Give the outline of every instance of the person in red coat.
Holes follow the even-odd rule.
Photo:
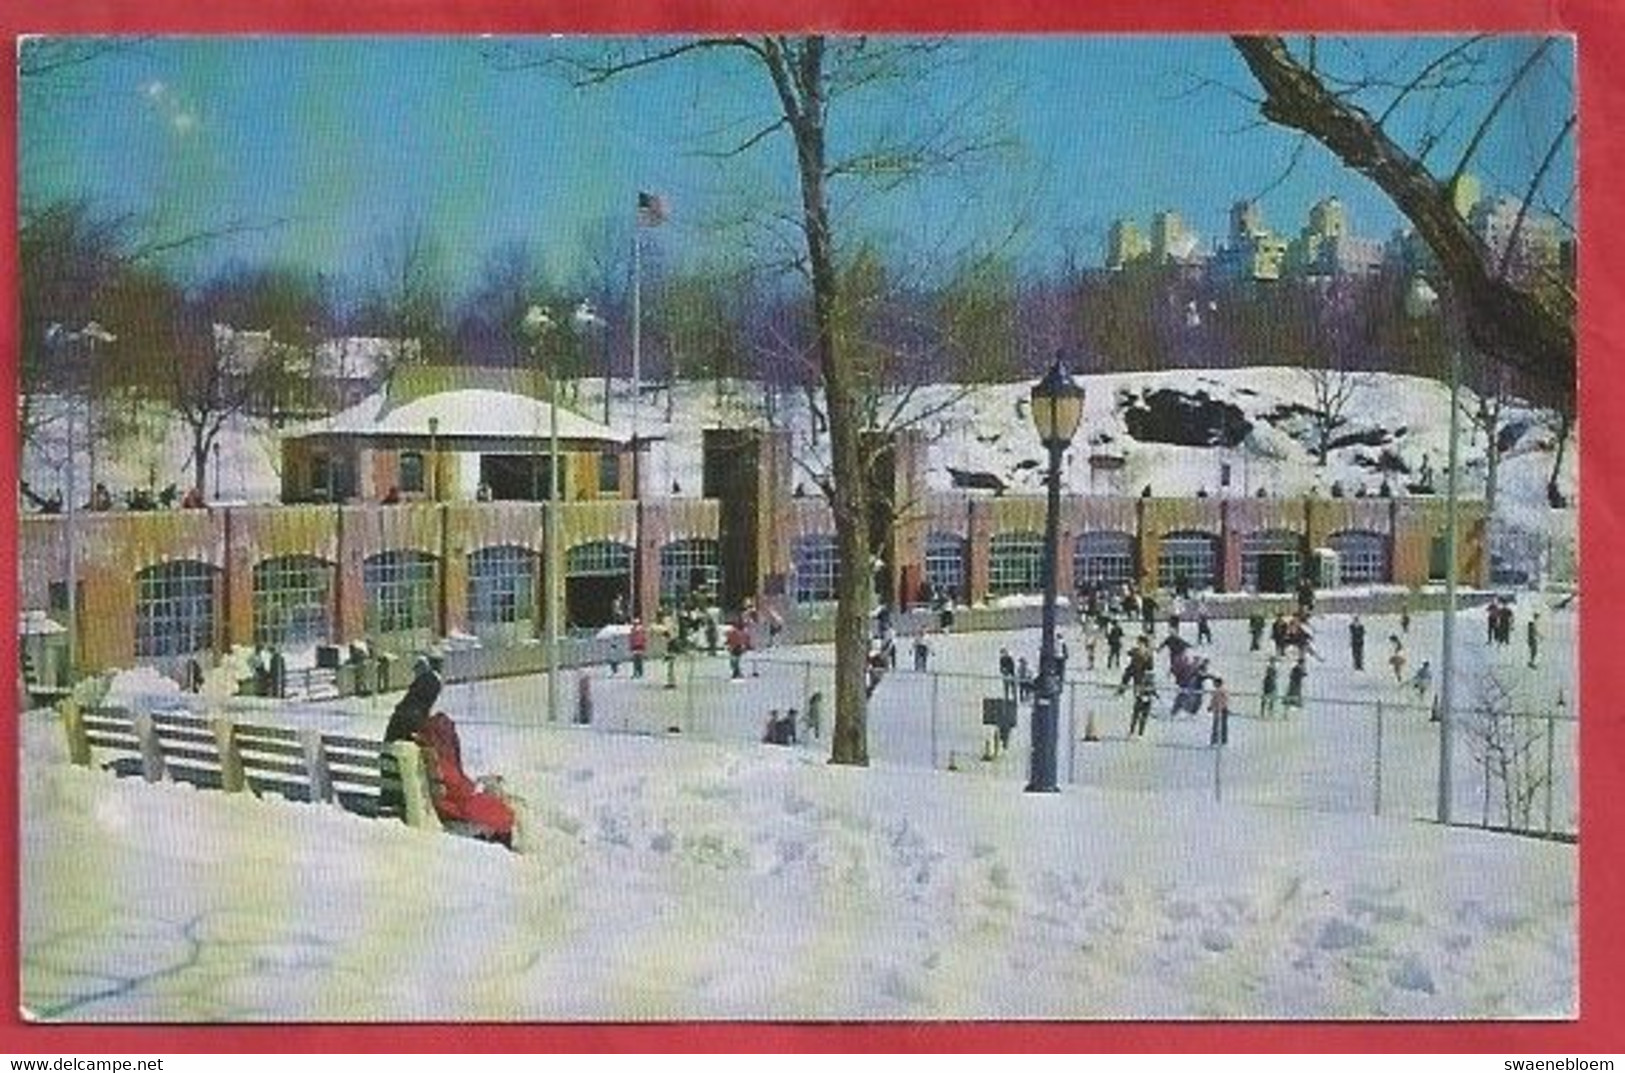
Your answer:
[[[416,734],[417,742],[432,752],[433,758],[430,772],[434,806],[439,817],[444,821],[465,826],[475,837],[513,848],[515,814],[511,805],[500,796],[484,789],[464,772],[461,761],[459,736],[452,720],[444,712],[434,712]]]
[[[640,618],[634,618],[629,633],[629,646],[633,668],[633,678],[643,678],[644,664],[648,643],[648,632]]]

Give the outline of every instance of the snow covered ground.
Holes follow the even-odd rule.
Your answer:
[[[1393,620],[1372,619],[1366,672],[1348,668],[1341,617],[1325,617],[1302,716],[1263,722],[1239,699],[1216,801],[1206,721],[1154,720],[1144,741],[1124,741],[1125,701],[1084,687],[1074,717],[1094,705],[1102,740],[1062,750],[1062,793],[1025,794],[1025,715],[1008,755],[982,762],[978,704],[995,683],[957,676],[992,668],[999,646],[1032,655],[1037,632],[934,637],[935,675],[895,671],[873,697],[870,768],[828,766],[826,743],[777,748],[758,741],[767,708],[794,705],[827,680],[828,649],[780,649],[757,660],[757,676],[729,682],[724,659],[697,659],[668,691],[658,662],[643,681],[593,672],[594,724],[547,723],[539,679],[450,685],[442,703],[462,724],[470,771],[500,771],[528,803],[525,854],[312,806],[143,783],[67,765],[61,733],[47,712],[25,714],[21,737],[21,1000],[33,1018],[66,1022],[464,1020],[1319,1019],[1566,1018],[1578,1015],[1577,846],[1431,823],[1437,735],[1380,662]],[[1573,607],[1545,610],[1548,642],[1539,671],[1519,673],[1523,651],[1486,646],[1480,612],[1462,613],[1462,703],[1490,669],[1517,683],[1519,706],[1548,709],[1576,672]],[[249,719],[381,733],[393,697],[307,705],[258,702]],[[1220,620],[1209,655],[1238,692],[1251,690],[1263,657],[1247,652],[1244,625]],[[1477,823],[1480,793],[1468,747],[1457,744],[1456,818]],[[1573,829],[1575,738],[1558,749],[1557,828]],[[1386,705],[1382,815],[1374,815],[1374,708],[1333,704],[1333,697]],[[133,674],[117,684],[119,699],[145,707],[174,701]],[[1439,617],[1419,617],[1407,641],[1414,661],[1437,651]],[[1074,674],[1087,678],[1077,628],[1067,630]]]

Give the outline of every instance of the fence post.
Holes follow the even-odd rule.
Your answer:
[[[151,714],[143,712],[136,715],[134,719],[134,727],[140,747],[143,778],[148,782],[158,782],[164,778],[164,759]]]
[[[210,720],[219,757],[222,788],[227,793],[243,792],[246,788],[246,779],[243,762],[236,738],[236,726],[230,718],[222,714],[213,714]]]
[[[931,675],[930,728],[931,770],[937,770],[937,759],[939,754],[938,743],[939,691],[940,673],[932,670]]]
[[[1076,759],[1078,739],[1076,708],[1076,703],[1079,683],[1076,679],[1067,684],[1069,691],[1068,716],[1068,784],[1076,784]]]
[[[1377,756],[1372,777],[1371,812],[1372,816],[1382,816],[1382,701],[1378,700],[1377,705]]]
[[[1555,715],[1547,712],[1547,732],[1545,802],[1545,830],[1549,836],[1553,830],[1552,818],[1553,814],[1553,784],[1555,768]]]
[[[1225,750],[1225,746],[1221,744],[1211,747],[1214,756],[1213,775],[1214,799],[1216,803],[1222,803],[1222,756]]]
[[[1491,803],[1491,769],[1490,750],[1486,747],[1484,756],[1482,820],[1481,826],[1486,829],[1490,827],[1489,823]]]
[[[695,725],[694,710],[695,672],[696,660],[691,652],[685,654],[685,659],[687,666],[687,687],[685,691],[683,729],[689,734],[698,736]]]
[[[59,706],[68,743],[69,757],[71,764],[87,768],[91,763],[91,749],[88,739],[83,717],[83,711],[78,700],[70,695],[62,700]]]

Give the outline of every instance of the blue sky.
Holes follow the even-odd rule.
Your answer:
[[[725,256],[763,248],[761,221],[794,204],[789,145],[781,136],[724,163],[710,157],[761,124],[771,103],[766,75],[742,62],[710,57],[651,70],[609,86],[579,91],[531,72],[499,70],[484,58],[478,38],[153,38],[59,79],[24,85],[19,167],[24,203],[74,194],[140,213],[170,229],[206,229],[229,219],[282,220],[273,229],[214,245],[192,269],[202,272],[224,259],[294,262],[337,275],[363,276],[383,237],[414,218],[438,237],[452,278],[466,278],[494,245],[517,239],[534,244],[556,277],[579,273],[585,234],[629,229],[638,189],[663,192],[675,215],[659,238],[668,256]],[[1029,267],[1053,264],[1068,246],[1088,264],[1099,263],[1103,233],[1111,219],[1174,208],[1209,241],[1221,237],[1230,202],[1270,188],[1293,155],[1293,135],[1258,123],[1253,108],[1220,85],[1250,92],[1251,78],[1224,38],[1147,36],[965,38],[962,63],[939,75],[855,100],[832,117],[838,148],[963,108],[1009,143],[997,159],[971,174],[924,181],[885,196],[857,198],[855,214],[837,219],[845,237],[873,237],[897,256],[939,264],[966,250],[998,245]],[[1262,197],[1267,220],[1276,231],[1296,232],[1314,200],[1333,194],[1345,201],[1357,233],[1386,236],[1400,220],[1379,190],[1310,145],[1290,176]],[[1530,173],[1548,131],[1573,107],[1563,62],[1542,77],[1532,114],[1509,116],[1480,156],[1487,184]],[[1437,40],[1366,41],[1365,52],[1381,60],[1432,54]],[[1509,72],[1530,44],[1510,38],[1503,47]],[[1571,150],[1553,173],[1559,186],[1573,177]]]

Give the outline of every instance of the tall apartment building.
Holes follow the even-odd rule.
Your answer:
[[[1128,264],[1149,257],[1152,245],[1133,221],[1125,218],[1114,221],[1108,232],[1105,266],[1112,270],[1120,270]]]

